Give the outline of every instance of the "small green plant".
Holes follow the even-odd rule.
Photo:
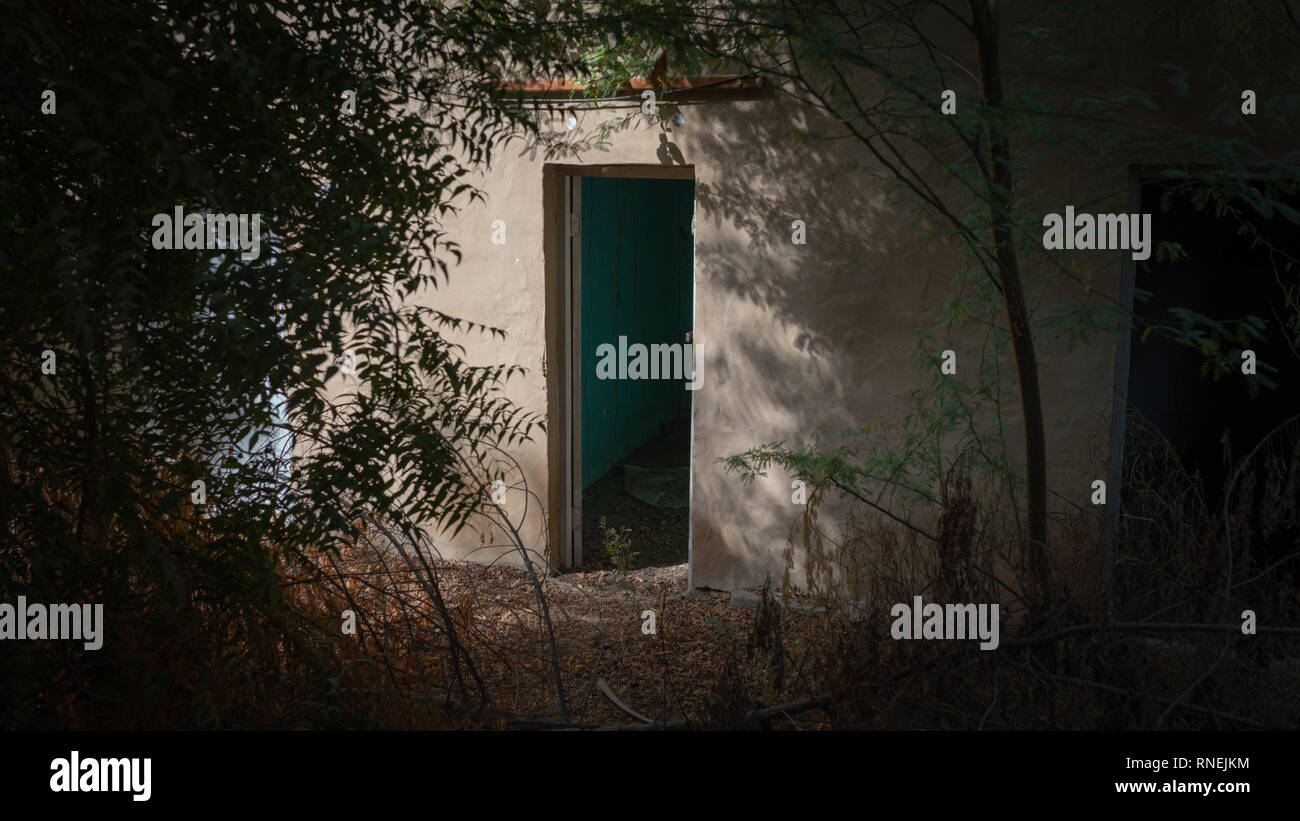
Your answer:
[[[632,583],[627,578],[632,562],[637,558],[638,554],[632,550],[631,529],[627,527],[622,528],[612,527],[608,525],[605,518],[601,516],[600,523],[602,542],[605,552],[610,559],[619,575],[620,585],[630,593],[632,589]]]
[[[734,645],[738,645],[746,639],[741,633],[730,621],[724,620],[716,615],[712,615],[705,621],[714,628],[714,639],[726,638]]]

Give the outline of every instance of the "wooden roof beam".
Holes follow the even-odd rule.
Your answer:
[[[764,90],[764,86],[756,77],[736,75],[704,75],[669,79],[666,84],[674,92],[661,100],[670,101],[675,98],[698,95],[724,97],[752,97]],[[502,92],[523,93],[533,97],[562,99],[572,97],[576,100],[581,99],[587,90],[587,85],[563,79],[554,79],[542,81],[519,81],[502,83],[499,88]],[[653,90],[659,93],[662,87],[643,77],[635,77],[615,91],[615,96],[635,94],[645,90]]]

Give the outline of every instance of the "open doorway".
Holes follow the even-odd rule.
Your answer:
[[[1300,352],[1295,351],[1293,320],[1294,274],[1286,269],[1286,257],[1300,258],[1300,231],[1279,215],[1259,222],[1259,241],[1231,218],[1217,215],[1212,204],[1194,204],[1187,195],[1172,190],[1156,179],[1142,182],[1140,211],[1153,214],[1153,236],[1163,242],[1177,243],[1187,256],[1156,257],[1137,266],[1135,286],[1145,298],[1134,303],[1139,315],[1167,319],[1188,311],[1218,320],[1233,321],[1253,316],[1259,319],[1262,338],[1220,341],[1233,355],[1233,370],[1216,378],[1207,367],[1205,355],[1195,347],[1134,327],[1127,393],[1130,409],[1141,414],[1148,427],[1129,427],[1129,446],[1139,446],[1145,434],[1165,437],[1211,507],[1219,506],[1230,462],[1243,456],[1279,424],[1300,411],[1300,399],[1291,387],[1300,377]],[[1237,350],[1252,350],[1259,364],[1257,375],[1243,374]]]
[[[1166,489],[1153,506],[1151,493],[1135,502],[1133,486],[1125,491],[1123,514],[1180,533],[1189,525],[1202,530],[1184,540],[1202,539],[1208,528],[1226,527],[1237,550],[1246,552],[1257,568],[1279,567],[1300,582],[1300,525],[1294,517],[1296,480],[1300,475],[1300,397],[1293,388],[1300,375],[1300,329],[1296,323],[1297,292],[1293,259],[1300,259],[1300,230],[1275,210],[1267,219],[1250,214],[1257,231],[1243,230],[1240,221],[1157,179],[1140,182],[1140,212],[1152,214],[1152,233],[1158,242],[1176,243],[1184,254],[1156,254],[1130,271],[1136,315],[1183,325],[1180,341],[1136,323],[1120,350],[1126,366],[1123,459],[1130,483]],[[1214,339],[1229,361],[1225,372],[1216,372],[1197,343]],[[1259,333],[1239,336],[1227,332],[1249,317]],[[1274,194],[1293,211],[1300,204],[1293,195]],[[1206,318],[1225,323],[1219,331]]]
[[[615,566],[607,550],[606,528],[630,537],[631,568],[689,563],[691,425],[694,390],[700,383],[692,339],[694,319],[694,182],[691,168],[565,167],[554,181],[561,200],[560,286],[551,291],[563,305],[547,314],[556,317],[555,352],[566,374],[549,383],[561,446],[551,449],[552,467],[563,476],[560,504],[551,506],[565,521],[551,533],[559,538],[558,565],[567,568],[600,569]]]

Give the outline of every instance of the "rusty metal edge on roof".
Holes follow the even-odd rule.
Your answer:
[[[740,93],[750,94],[763,89],[763,85],[756,77],[737,75],[710,75],[676,78],[670,79],[666,84],[671,92],[710,93],[725,95]],[[518,81],[501,83],[497,88],[503,92],[520,92],[538,96],[563,98],[572,95],[583,95],[587,89],[587,85],[561,79],[542,81]],[[646,78],[634,77],[626,84],[619,87],[615,94],[624,94],[650,90],[660,90]]]

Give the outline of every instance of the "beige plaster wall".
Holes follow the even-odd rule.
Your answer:
[[[768,441],[802,442],[817,425],[838,429],[904,410],[906,393],[928,383],[913,356],[918,328],[928,324],[946,294],[955,250],[921,221],[911,203],[886,193],[878,180],[845,169],[864,158],[844,140],[817,148],[793,143],[790,125],[805,126],[810,113],[776,98],[682,106],[685,124],[667,129],[645,120],[615,135],[604,150],[588,150],[563,162],[598,165],[657,163],[674,156],[694,167],[696,178],[696,341],[702,344],[704,387],[694,394],[692,573],[695,586],[727,589],[760,582],[767,572],[779,576],[787,538],[800,510],[790,501],[790,478],[777,471],[746,488],[716,460]],[[520,364],[532,371],[508,387],[512,398],[542,415],[548,413],[546,382],[538,368],[545,351],[545,278],[542,156],[519,148],[501,153],[494,168],[479,180],[487,202],[467,208],[447,228],[465,253],[448,286],[427,297],[448,313],[503,327],[510,333],[504,342],[480,335],[463,338],[470,361]],[[1044,377],[1055,473],[1095,473],[1104,462],[1114,353],[1112,340],[1101,339],[1091,350],[1045,354]],[[530,488],[547,497],[545,432],[518,453]],[[444,547],[445,554],[496,558],[471,535]],[[623,112],[582,112],[576,139],[621,116]],[[543,522],[534,503],[525,532],[542,554]],[[790,223],[797,218],[807,223],[807,246],[792,245]],[[500,247],[489,242],[494,220],[506,224],[507,243]],[[521,513],[520,499],[512,499],[508,509]],[[1118,258],[1110,266],[1118,282]]]
[[[600,147],[588,146],[558,162],[589,165],[682,164],[693,166],[696,182],[696,341],[702,345],[704,387],[695,393],[692,469],[692,576],[694,585],[725,590],[760,583],[768,572],[779,579],[787,540],[800,512],[790,501],[790,477],[778,472],[746,488],[716,460],[766,442],[802,443],[815,427],[843,428],[906,411],[906,393],[926,385],[929,377],[915,362],[916,331],[932,322],[959,261],[956,245],[877,179],[850,168],[871,161],[850,139],[814,146],[795,142],[791,129],[808,125],[813,113],[778,96],[771,99],[716,101],[681,106],[683,126],[666,125],[639,117]],[[451,271],[451,284],[421,298],[451,314],[506,329],[504,342],[482,334],[459,337],[471,362],[518,364],[530,370],[506,389],[513,399],[545,418],[553,412],[540,366],[547,349],[543,151],[524,140],[497,150],[495,164],[476,181],[485,197],[445,223],[465,255]],[[1038,340],[1049,454],[1049,483],[1059,498],[1054,505],[1087,505],[1093,478],[1106,478],[1116,347],[1115,335],[1100,332],[1079,341],[1042,333]],[[1042,214],[1073,204],[1091,212],[1126,212],[1129,164],[1153,157],[1122,157],[1064,147],[1043,152],[1027,180]],[[1041,306],[1083,298],[1118,300],[1124,251],[1078,253],[1066,260],[1079,280],[1048,295]],[[541,498],[530,500],[522,534],[539,559],[546,554],[544,512],[550,508],[546,433],[539,431],[533,442],[516,450],[528,487]],[[510,561],[502,534],[479,529],[439,543],[444,555]],[[1101,54],[1096,72],[1049,78],[1055,83],[1105,91],[1116,79],[1125,55]],[[603,123],[618,122],[626,111],[581,111],[572,139],[592,142]],[[1194,116],[1205,101],[1192,98],[1149,116]],[[1040,64],[1007,44],[1009,71],[1022,59],[1028,79]],[[1006,407],[1007,438],[1018,448],[1019,406]],[[796,218],[807,222],[807,246],[791,245],[789,224]],[[494,220],[504,220],[508,240],[500,247],[490,242]],[[511,492],[506,507],[516,519],[524,513],[523,493]],[[565,130],[562,114],[542,126],[557,134]]]

